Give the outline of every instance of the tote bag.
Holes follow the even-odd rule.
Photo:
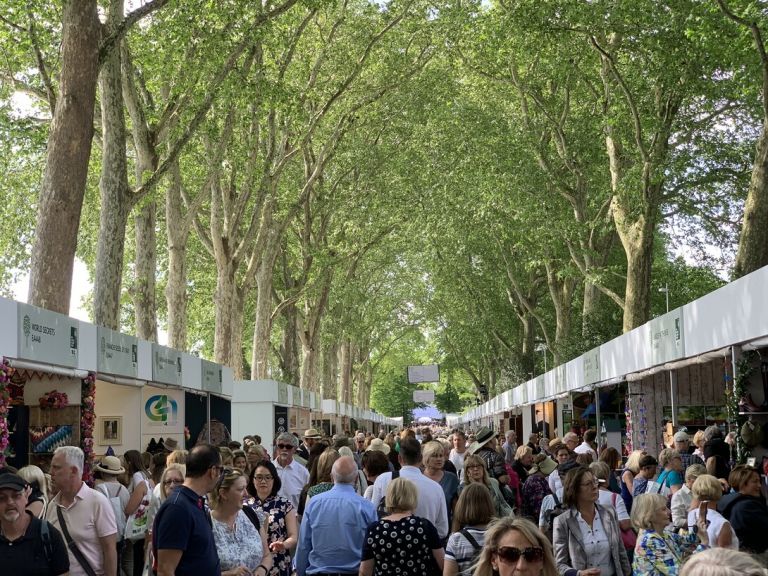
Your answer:
[[[127,520],[124,534],[125,538],[132,541],[136,541],[144,539],[146,535],[148,527],[148,520],[147,516],[152,490],[149,483],[145,478],[146,491],[138,507],[134,513],[129,516]]]

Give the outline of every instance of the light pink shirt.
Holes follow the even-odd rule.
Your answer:
[[[59,504],[60,493],[56,495],[47,507],[46,519],[58,529],[64,535],[59,523],[57,509],[61,509],[71,538],[76,542],[78,547],[98,575],[104,575],[104,561],[102,549],[99,538],[116,534],[116,522],[111,504],[103,494],[90,488],[84,482],[75,496],[74,501],[68,508]],[[74,576],[85,576],[85,572],[73,554],[69,552],[70,568],[69,575]]]

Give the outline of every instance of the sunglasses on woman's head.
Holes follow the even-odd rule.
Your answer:
[[[522,550],[516,547],[502,546],[497,549],[496,553],[499,558],[505,562],[512,563],[517,563],[521,556],[529,563],[538,562],[542,561],[544,556],[544,550],[540,547],[528,547]]]

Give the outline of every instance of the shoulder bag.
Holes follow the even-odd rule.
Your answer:
[[[62,532],[67,544],[67,546],[83,569],[87,576],[96,576],[96,573],[83,554],[78,547],[76,543],[70,536],[66,522],[60,506],[56,505],[56,509],[59,522]]]
[[[145,478],[144,483],[146,487],[146,491],[138,507],[128,518],[126,522],[124,537],[129,540],[134,542],[145,538],[147,533],[148,525],[147,511],[149,506],[152,490],[149,483]]]

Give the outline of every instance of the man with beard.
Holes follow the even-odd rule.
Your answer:
[[[15,474],[3,473],[0,477],[0,564],[4,573],[16,576],[48,575],[55,576],[67,573],[69,569],[69,560],[67,550],[61,535],[52,525],[45,520],[38,519],[25,509],[31,489],[23,479]]]
[[[274,463],[281,481],[281,487],[278,495],[289,500],[293,505],[295,509],[298,509],[299,498],[302,490],[309,480],[309,472],[305,466],[294,460],[294,455],[298,445],[298,441],[295,436],[287,432],[279,435],[276,441],[277,453],[277,457]]]

